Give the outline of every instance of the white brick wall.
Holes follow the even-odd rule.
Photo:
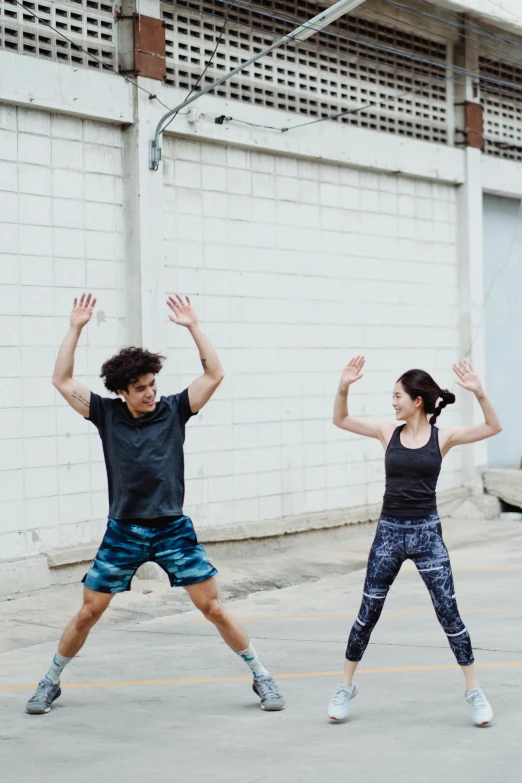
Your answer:
[[[452,385],[451,364],[459,354],[456,230],[456,192],[452,186],[191,141],[165,139],[165,275],[167,291],[183,291],[194,297],[204,325],[220,352],[228,376],[213,400],[190,426],[187,439],[187,509],[199,524],[242,522],[378,502],[383,492],[383,453],[379,443],[345,434],[331,425],[333,399],[342,365],[353,355],[363,351],[367,357],[366,376],[350,393],[353,413],[391,418],[392,386],[401,372],[416,365],[431,372],[442,386]],[[198,355],[188,335],[173,327],[168,333],[168,363],[159,381],[162,394],[185,386],[199,371]],[[439,488],[448,489],[462,485],[461,455],[456,451],[446,459]],[[462,411],[459,404],[443,414],[441,423],[458,423]]]
[[[431,371],[442,385],[449,385],[459,342],[457,314],[456,203],[452,186],[220,145],[165,138],[165,291],[152,292],[161,319],[166,292],[181,291],[193,295],[204,326],[219,349],[228,376],[212,402],[189,426],[187,440],[187,509],[198,525],[243,522],[378,502],[383,490],[383,455],[379,444],[337,431],[331,423],[331,409],[341,367],[353,353],[364,351],[369,359],[365,379],[352,390],[353,412],[389,417],[391,389],[401,371],[415,365]],[[99,313],[82,337],[76,358],[76,375],[96,391],[104,393],[99,377],[101,363],[126,342],[124,315],[124,228],[122,131],[117,126],[0,104],[0,559],[20,557],[99,538],[107,511],[106,481],[98,433],[63,402],[50,383],[57,348],[66,330],[73,295],[86,288],[97,292]],[[201,372],[197,352],[186,333],[171,325],[164,345],[146,346],[167,352],[169,360],[159,380],[160,394],[179,390]],[[461,456],[457,452],[446,459],[440,489],[462,484]],[[444,412],[443,423],[460,423],[462,409]]]
[[[57,348],[68,326],[68,316],[74,295],[87,288],[97,291],[99,313],[82,336],[77,355],[76,374],[98,393],[103,389],[98,375],[101,361],[125,343],[123,285],[124,244],[122,182],[123,167],[121,130],[115,126],[38,111],[0,105],[0,550],[0,560],[35,554],[50,548],[89,541],[98,536],[108,506],[101,450],[97,431],[64,403],[50,383]]]

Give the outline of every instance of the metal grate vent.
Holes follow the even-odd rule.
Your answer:
[[[337,38],[319,32],[306,43],[290,44],[274,52],[219,88],[215,94],[226,98],[319,118],[375,102],[383,105],[339,119],[344,123],[441,143],[447,142],[446,65],[446,44],[381,24],[372,19],[350,15],[332,24],[328,30],[337,34]],[[162,3],[162,15],[166,28],[167,50],[167,83],[188,90],[194,85],[211,55],[224,22],[225,6],[217,0],[177,0]],[[210,83],[297,26],[297,22],[312,18],[318,11],[318,5],[301,0],[285,3],[274,0],[261,0],[247,9],[229,5],[229,21],[216,55],[202,83]],[[400,97],[402,93],[423,87],[419,94]],[[411,56],[424,58],[432,63],[412,62]],[[377,51],[376,46],[394,48],[396,52]],[[272,16],[292,17],[293,22],[287,23]]]
[[[88,56],[50,29],[47,24],[51,25],[108,66],[113,69],[115,60],[115,22],[112,4],[101,0],[69,0],[69,2],[31,2],[23,0],[23,8],[12,0],[0,0],[0,48],[7,50],[90,68],[101,69],[102,65]],[[34,12],[42,21],[35,18],[30,12]]]
[[[522,67],[500,62],[491,63],[484,58],[480,58],[480,73],[486,76],[504,80],[520,85],[519,89],[503,85],[499,85],[481,80],[480,84],[481,96],[481,101],[484,108],[484,121],[485,153],[495,156],[518,161],[522,161]]]

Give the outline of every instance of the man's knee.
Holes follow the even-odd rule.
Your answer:
[[[199,607],[206,619],[215,624],[221,624],[226,620],[227,613],[219,598],[213,598],[207,600]]]
[[[77,620],[76,624],[79,630],[83,630],[88,629],[95,625],[101,617],[107,607],[105,605],[101,606],[89,603],[90,604],[84,604],[77,616]]]

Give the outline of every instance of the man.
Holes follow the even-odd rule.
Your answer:
[[[107,530],[95,559],[84,581],[83,606],[65,629],[52,664],[25,708],[32,714],[45,714],[60,695],[60,673],[83,646],[91,629],[107,608],[114,594],[130,589],[130,582],[138,567],[148,561],[157,562],[168,574],[171,585],[184,587],[195,605],[216,627],[224,640],[245,662],[253,673],[253,688],[265,710],[282,710],[285,704],[272,677],[259,661],[246,633],[219,600],[215,576],[218,572],[209,561],[203,545],[198,544],[191,520],[183,514],[184,486],[184,461],[183,448],[186,422],[204,407],[223,379],[224,373],[215,349],[200,327],[189,297],[175,296],[168,299],[169,317],[172,322],[189,330],[199,351],[204,373],[181,393],[156,400],[156,376],[161,369],[164,357],[139,348],[125,348],[103,364],[101,375],[108,390],[119,395],[117,399],[101,397],[73,378],[75,350],[82,330],[91,318],[96,302],[91,295],[82,294],[80,300],[75,299],[68,332],[59,350],[52,383],[72,407],[96,426],[102,441],[107,472],[110,508]]]

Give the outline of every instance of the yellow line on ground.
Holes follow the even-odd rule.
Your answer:
[[[82,683],[70,683],[60,686],[65,689],[107,687],[120,687],[150,685],[171,685],[198,684],[218,682],[226,682],[251,681],[251,675],[238,676],[187,678],[146,680],[120,681],[109,681]],[[362,669],[358,669],[356,674],[374,674],[448,670],[460,668],[455,664],[443,665],[413,666]],[[341,671],[325,671],[321,672],[289,673],[276,675],[277,679],[341,676]],[[522,667],[522,660],[512,662],[503,662],[476,664],[476,668],[493,668]],[[0,692],[26,690],[32,690],[36,686],[32,685],[0,686]]]
[[[246,616],[236,617],[236,619],[249,622],[256,621],[300,620],[305,620],[316,619],[320,620],[327,619],[348,619],[356,617],[358,613],[352,613],[346,614],[343,613],[339,614],[307,615],[273,616]],[[463,615],[475,613],[514,612],[518,612],[522,611],[522,606],[514,607],[498,607],[478,609],[465,609],[460,611]],[[398,611],[384,612],[383,616],[405,616],[434,615],[434,609],[414,611]],[[199,624],[209,622],[204,618],[198,618],[191,619],[191,622]]]

